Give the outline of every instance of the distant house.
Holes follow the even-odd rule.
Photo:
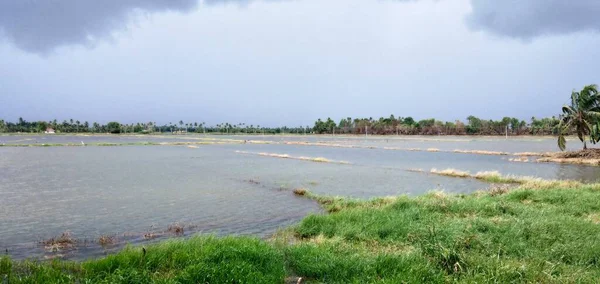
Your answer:
[[[55,130],[52,128],[47,128],[45,132],[45,134],[55,134]]]

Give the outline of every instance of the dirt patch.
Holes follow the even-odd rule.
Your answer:
[[[555,163],[576,164],[596,166],[600,166],[600,148],[592,148],[590,149],[576,151],[562,152],[554,153],[545,157],[535,160],[538,162],[551,162]]]
[[[600,166],[600,159],[590,158],[541,158],[536,160],[538,161],[536,162],[551,162],[556,163],[575,164],[587,165],[596,166]]]
[[[592,159],[600,159],[600,148],[591,148],[593,149],[589,149],[577,151],[572,151],[561,153],[557,153],[553,156],[556,158],[571,158]]]

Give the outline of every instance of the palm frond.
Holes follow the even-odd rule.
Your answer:
[[[563,133],[560,133],[558,139],[558,146],[561,151],[564,151],[566,148],[566,141],[565,137]]]

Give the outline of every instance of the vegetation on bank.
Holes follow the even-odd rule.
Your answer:
[[[54,282],[151,283],[283,283],[289,276],[302,277],[302,282],[345,283],[372,283],[519,282],[596,282],[600,274],[600,184],[522,182],[517,188],[498,191],[483,191],[467,195],[454,195],[437,192],[417,197],[404,196],[379,198],[364,201],[342,198],[317,196],[304,189],[298,190],[296,194],[319,201],[329,213],[324,215],[310,215],[295,226],[276,234],[269,242],[245,237],[197,237],[187,240],[173,240],[145,247],[130,247],[114,255],[81,263],[61,261],[39,263],[27,261],[12,261],[5,257],[0,260],[0,276],[12,283]]]
[[[265,242],[254,238],[236,237],[217,238],[213,237],[194,237],[187,240],[171,240],[145,247],[129,247],[114,255],[101,259],[82,262],[58,261],[46,262],[24,261],[12,261],[4,256],[0,261],[0,275],[10,283],[243,283],[280,283],[285,275],[284,265],[282,252]]]
[[[243,123],[232,124],[224,123],[213,125],[207,125],[203,122],[184,123],[183,121],[160,125],[155,122],[142,122],[127,124],[112,122],[105,124],[67,120],[60,122],[56,120],[48,121],[28,121],[21,118],[16,122],[11,122],[0,120],[0,133],[43,133],[50,128],[59,133],[140,133],[196,133],[229,134],[312,134],[361,134],[390,135],[394,134],[413,135],[437,135],[441,134],[450,135],[505,135],[507,131],[511,135],[555,135],[559,133],[558,125],[560,121],[556,117],[539,119],[532,117],[529,123],[523,120],[506,117],[498,121],[483,119],[473,116],[469,116],[466,121],[445,122],[433,119],[428,119],[417,121],[410,117],[396,117],[392,115],[387,118],[382,117],[378,119],[370,118],[344,118],[337,124],[329,118],[324,121],[320,119],[316,121],[313,127],[308,126],[286,127],[265,127]]]
[[[59,133],[136,133],[140,134],[159,133],[199,133],[222,134],[347,134],[365,135],[365,133],[379,135],[506,135],[559,135],[559,126],[560,120],[554,117],[539,119],[532,117],[529,123],[519,119],[506,117],[498,121],[483,119],[472,116],[468,117],[466,123],[461,121],[447,122],[431,119],[416,121],[411,117],[396,117],[392,115],[387,118],[382,117],[378,119],[370,118],[344,118],[337,125],[330,117],[324,121],[318,119],[313,126],[284,127],[263,127],[256,125],[223,123],[209,126],[204,123],[171,123],[160,125],[155,122],[145,122],[126,124],[115,122],[110,122],[106,124],[83,122],[70,120],[61,122],[56,120],[48,121],[27,121],[20,117],[17,123],[0,120],[0,133],[43,133],[50,128]]]

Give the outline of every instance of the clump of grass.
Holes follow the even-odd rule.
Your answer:
[[[442,199],[447,197],[448,195],[443,191],[439,190],[435,190],[428,193],[427,196],[430,196],[437,199]]]
[[[335,161],[331,160],[321,157],[306,157],[302,156],[298,157],[291,156],[287,154],[268,153],[264,152],[256,153],[244,151],[235,151],[236,153],[254,155],[269,157],[272,157],[286,159],[290,159],[308,161],[323,163],[347,164],[351,164],[349,162],[345,161]]]
[[[449,168],[449,169],[442,170],[438,170],[434,168],[432,168],[430,172],[434,174],[436,174],[446,176],[455,177],[466,178],[471,177],[471,174],[469,172],[463,171],[458,170]]]
[[[168,232],[177,236],[182,236],[184,233],[185,226],[181,224],[177,223],[175,223],[168,226],[167,232]]]
[[[521,157],[510,158],[507,160],[514,162],[529,162],[529,159],[528,158],[524,156],[519,156]]]
[[[557,163],[576,164],[587,165],[596,166],[600,166],[600,159],[588,158],[563,158],[551,157],[547,157],[545,158],[541,158],[537,159],[537,162],[552,162]]]
[[[531,157],[539,156],[542,157],[549,157],[553,155],[553,153],[549,152],[516,152],[518,153],[513,153],[514,156]]]
[[[304,188],[297,188],[293,190],[293,192],[294,194],[299,196],[303,196],[307,194],[308,190]]]
[[[147,240],[149,240],[157,238],[161,236],[160,234],[151,232],[147,232],[143,234],[143,238]]]
[[[533,177],[521,176],[503,175],[496,171],[481,171],[473,175],[468,172],[454,169],[436,170],[438,169],[432,168],[430,173],[443,176],[463,178],[472,178],[491,183],[508,184],[520,184],[520,188],[536,189],[559,188],[568,189],[579,188],[585,185],[577,181],[569,180],[547,180]],[[588,187],[596,188],[600,185],[592,184]],[[407,170],[416,172],[418,170]]]
[[[98,243],[102,246],[108,246],[116,244],[118,241],[118,239],[113,235],[103,235],[98,238]]]
[[[63,232],[60,236],[52,238],[45,240],[39,242],[44,246],[45,250],[54,252],[64,250],[75,249],[78,243],[78,240],[74,238],[70,232]]]
[[[502,175],[497,171],[479,171],[481,172],[477,172],[474,177],[477,179],[489,181],[494,181],[498,182],[502,179]]]
[[[486,155],[507,155],[510,153],[495,151],[477,150],[461,150],[457,149],[452,152],[456,153],[473,154]]]
[[[508,185],[506,184],[502,184],[500,185],[496,185],[492,186],[489,190],[489,195],[492,196],[496,196],[508,193],[511,189],[512,188]]]
[[[94,145],[99,146],[108,147],[121,146],[121,144],[119,143],[97,143]]]
[[[557,188],[563,189],[581,189],[596,190],[600,190],[600,184],[584,184],[580,182],[571,180],[547,180],[536,178],[524,178],[520,181],[522,182],[521,188],[531,189],[536,190],[541,190]]]
[[[323,162],[327,163],[332,161],[331,160],[321,157],[318,157],[310,159],[315,162]]]

